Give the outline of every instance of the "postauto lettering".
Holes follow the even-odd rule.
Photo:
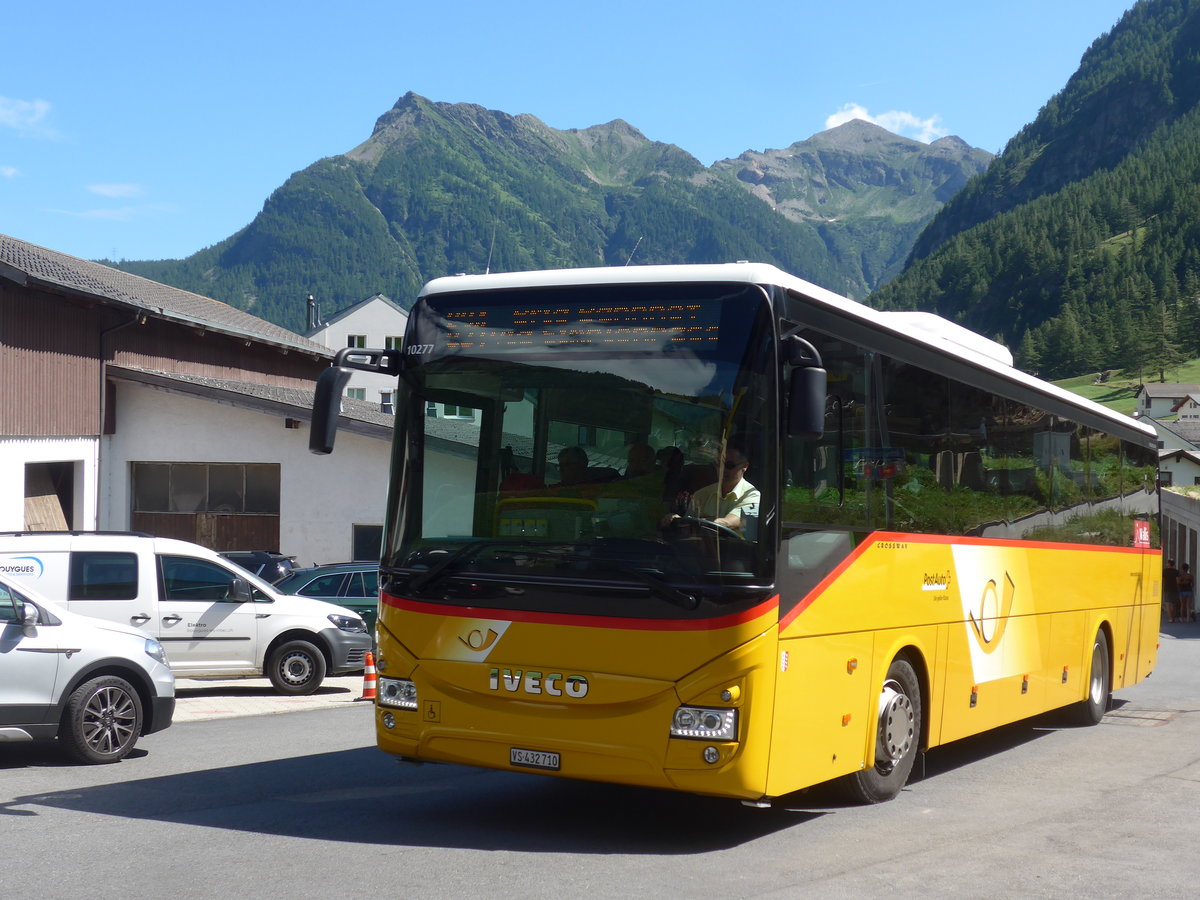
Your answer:
[[[556,673],[543,674],[542,672],[492,668],[489,673],[489,689],[493,691],[504,690],[511,693],[522,692],[535,695],[564,696],[575,699],[581,699],[587,695],[589,688],[587,678],[581,675]]]

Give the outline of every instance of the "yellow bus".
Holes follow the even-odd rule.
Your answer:
[[[440,278],[426,285],[412,309],[403,350],[344,350],[318,383],[311,449],[331,451],[341,390],[355,368],[397,375],[395,434],[382,557],[375,720],[378,746],[398,757],[685,791],[768,805],[776,798],[835,778],[864,803],[888,800],[904,786],[920,751],[1063,706],[1084,722],[1099,722],[1116,690],[1146,678],[1155,664],[1160,606],[1155,439],[1151,428],[1015,370],[1006,348],[931,314],[876,311],[762,264],[739,264],[565,270]]]

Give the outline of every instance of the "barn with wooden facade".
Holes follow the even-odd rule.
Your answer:
[[[0,530],[134,530],[195,541],[216,549],[271,549],[294,555],[304,564],[350,559],[379,542],[392,418],[375,403],[345,401],[338,455],[317,458],[306,451],[314,381],[333,356],[329,348],[221,302],[0,234]]]

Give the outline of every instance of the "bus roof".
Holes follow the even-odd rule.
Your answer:
[[[1009,348],[935,314],[912,311],[880,311],[789,274],[770,264],[738,262],[722,264],[631,266],[541,270],[478,275],[460,275],[437,278],[427,283],[419,295],[500,290],[639,284],[719,283],[723,282],[778,286],[843,315],[964,361],[1024,387],[1090,412],[1095,416],[1154,438],[1154,427],[1016,369]]]

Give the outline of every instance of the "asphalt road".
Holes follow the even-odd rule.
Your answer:
[[[923,775],[890,804],[851,807],[818,790],[797,796],[786,808],[755,811],[727,801],[451,766],[403,766],[373,748],[370,706],[330,692],[319,710],[190,719],[142,740],[134,757],[110,767],[68,765],[52,746],[0,745],[0,893],[5,898],[212,898],[276,892],[293,897],[696,897],[747,898],[836,897],[1195,897],[1200,874],[1200,626],[1176,626],[1163,636],[1158,669],[1150,679],[1117,695],[1117,707],[1096,728],[1073,728],[1047,716],[928,753]]]

